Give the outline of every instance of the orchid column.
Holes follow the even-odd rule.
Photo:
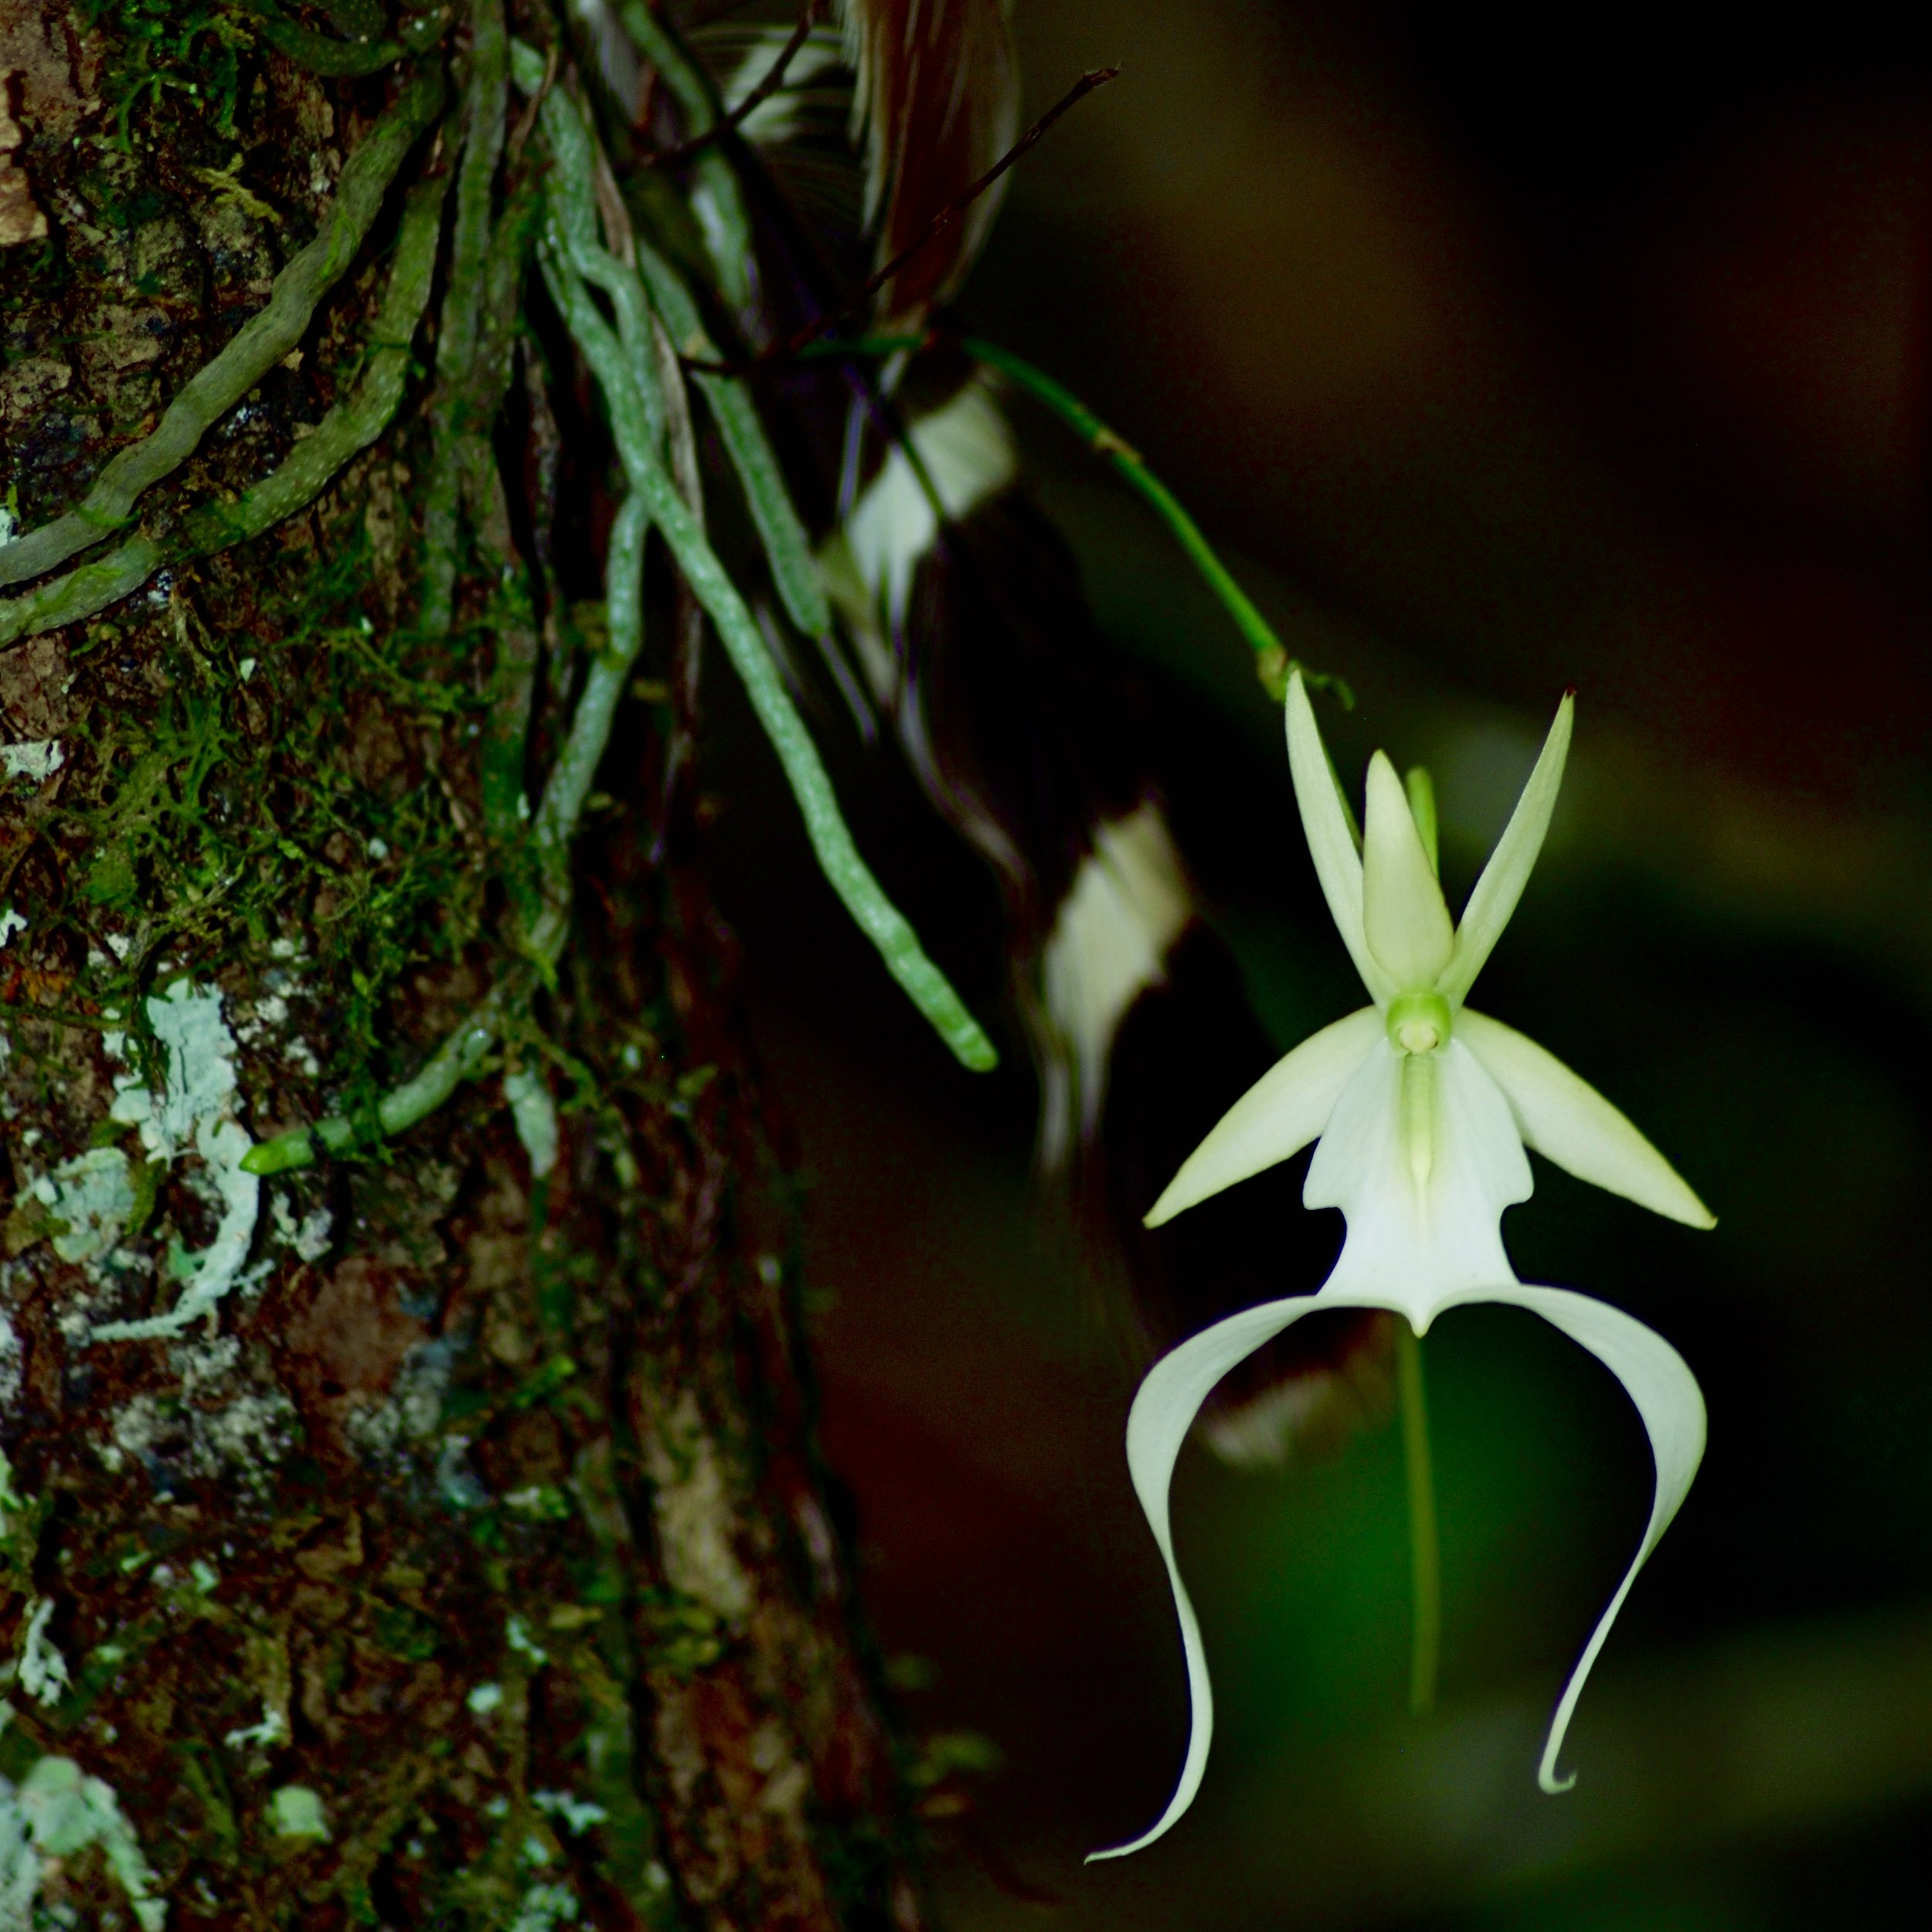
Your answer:
[[[1169,1484],[1182,1443],[1213,1387],[1237,1363],[1304,1315],[1323,1308],[1381,1308],[1406,1316],[1419,1336],[1444,1308],[1475,1302],[1508,1303],[1537,1313],[1601,1359],[1631,1396],[1649,1437],[1657,1476],[1651,1514],[1636,1555],[1563,1689],[1538,1769],[1545,1791],[1568,1788],[1556,1764],[1578,1695],[1634,1580],[1687,1494],[1705,1446],[1705,1406],[1692,1373],[1668,1342],[1621,1311],[1570,1291],[1520,1283],[1502,1245],[1501,1213],[1532,1192],[1526,1146],[1576,1175],[1691,1226],[1709,1229],[1714,1217],[1623,1114],[1539,1046],[1464,1002],[1520,898],[1546,835],[1572,735],[1573,704],[1566,694],[1518,805],[1458,925],[1452,923],[1403,784],[1383,753],[1371,760],[1360,853],[1299,673],[1287,692],[1287,750],[1304,828],[1329,909],[1372,1003],[1322,1029],[1291,1052],[1233,1107],[1181,1168],[1147,1217],[1154,1226],[1316,1143],[1303,1194],[1305,1206],[1342,1209],[1348,1228],[1342,1255],[1319,1291],[1245,1310],[1193,1337],[1155,1365],[1135,1398],[1127,1431],[1129,1469],[1168,1570],[1182,1637],[1192,1709],[1190,1736],[1179,1786],[1160,1819],[1139,1838],[1093,1856],[1124,1856],[1160,1838],[1189,1807],[1202,1777],[1213,1730],[1212,1695],[1200,1631],[1175,1559],[1169,1515]]]

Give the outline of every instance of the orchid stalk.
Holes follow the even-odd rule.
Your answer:
[[[1153,1226],[1316,1143],[1304,1189],[1304,1205],[1342,1209],[1347,1236],[1334,1269],[1318,1291],[1247,1309],[1196,1335],[1154,1366],[1135,1397],[1127,1429],[1129,1471],[1168,1569],[1182,1639],[1191,1702],[1190,1736],[1177,1790],[1151,1830],[1093,1858],[1122,1857],[1162,1837],[1192,1804],[1205,1770],[1213,1729],[1212,1694],[1200,1630],[1175,1557],[1169,1512],[1170,1481],[1182,1444],[1209,1393],[1230,1369],[1296,1321],[1323,1308],[1379,1309],[1403,1315],[1419,1337],[1445,1308],[1485,1301],[1524,1308],[1542,1317],[1600,1359],[1628,1393],[1647,1430],[1657,1477],[1650,1517],[1637,1553],[1561,1692],[1537,1771],[1545,1792],[1568,1789],[1557,1763],[1582,1686],[1637,1576],[1689,1492],[1706,1443],[1706,1408],[1695,1376],[1670,1344],[1622,1311],[1571,1291],[1520,1282],[1502,1244],[1501,1213],[1532,1192],[1526,1146],[1574,1175],[1691,1227],[1709,1229],[1715,1219],[1658,1151],[1619,1111],[1543,1048],[1464,1002],[1519,900],[1545,838],[1572,737],[1573,699],[1566,694],[1512,818],[1456,925],[1435,875],[1433,799],[1425,781],[1406,787],[1384,753],[1371,760],[1360,850],[1298,672],[1285,699],[1287,749],[1303,826],[1328,906],[1372,1002],[1304,1040],[1239,1100],[1181,1168],[1146,1218]]]

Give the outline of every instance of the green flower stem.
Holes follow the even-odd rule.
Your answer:
[[[130,595],[165,563],[211,554],[262,533],[312,502],[346,461],[380,436],[396,408],[408,374],[410,344],[426,306],[433,278],[440,205],[449,179],[447,174],[427,178],[411,190],[399,229],[394,263],[372,332],[373,347],[349,394],[332,409],[282,465],[231,504],[206,504],[193,513],[166,547],[145,535],[131,539],[108,554],[19,599],[0,602],[0,644],[77,621]]]
[[[1440,1650],[1441,1612],[1438,1531],[1420,1342],[1406,1318],[1396,1317],[1398,1386],[1408,1501],[1413,1611],[1410,1706],[1413,1715],[1423,1716],[1433,1710],[1436,1699]]]
[[[983,1071],[997,1063],[994,1046],[887,897],[856,850],[816,748],[787,693],[753,618],[657,456],[646,423],[634,369],[563,257],[563,238],[555,232],[540,258],[557,305],[604,393],[615,440],[631,488],[663,534],[693,594],[711,618],[787,776],[822,872],[903,988],[964,1065]],[[567,176],[567,158],[560,154],[558,175]]]
[[[151,435],[121,451],[104,469],[77,509],[0,549],[0,586],[20,582],[44,573],[125,525],[141,493],[178,468],[195,451],[204,434],[301,339],[319,302],[355,259],[407,153],[430,124],[442,104],[445,86],[440,66],[432,63],[416,77],[345,163],[335,196],[318,236],[277,275],[267,304],[239,330],[224,349],[186,383]],[[121,560],[117,581],[131,568],[131,559]],[[23,634],[16,629],[0,633],[8,638]]]
[[[1195,565],[1255,653],[1257,674],[1271,698],[1279,703],[1285,696],[1288,677],[1297,665],[1270,625],[1219,557],[1192,516],[1134,449],[1062,385],[1035,366],[998,345],[979,338],[962,339],[961,348],[976,361],[999,372],[1069,424],[1154,509]],[[1300,667],[1308,683],[1334,690],[1345,705],[1352,702],[1341,681]]]
[[[1183,549],[1255,653],[1257,672],[1270,696],[1277,703],[1284,699],[1290,673],[1299,668],[1308,685],[1331,691],[1345,708],[1352,708],[1352,695],[1342,679],[1312,670],[1294,658],[1218,556],[1189,512],[1132,447],[1063,385],[1026,359],[983,338],[961,338],[958,345],[970,358],[1002,374],[1065,422],[1149,504]],[[924,347],[927,337],[906,335],[868,337],[815,344],[801,352],[808,359],[828,359],[849,355],[886,355]]]
[[[808,635],[821,638],[831,631],[831,614],[810,543],[747,385],[741,379],[700,372],[696,378],[742,488],[782,603],[792,624]],[[696,302],[670,264],[641,239],[638,258],[651,299],[682,356],[693,362],[716,361],[718,352],[706,332]]]

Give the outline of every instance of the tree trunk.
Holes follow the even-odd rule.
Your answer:
[[[473,541],[447,624],[425,621],[419,588],[449,386],[417,378],[380,330],[408,261],[410,210],[440,199],[457,168],[466,35],[359,78],[318,76],[254,16],[107,0],[93,27],[52,0],[4,0],[0,277],[8,535],[54,526],[231,340],[345,199],[345,175],[410,87],[434,78],[366,233],[300,334],[110,539],[139,587],[53,628],[46,574],[14,580],[0,683],[5,712],[4,1107],[12,1196],[0,1308],[1,1658],[10,1658],[0,1760],[0,1924],[786,1927],[916,1923],[908,1812],[816,1453],[796,1279],[797,1199],[733,993],[733,947],[708,899],[690,797],[666,753],[691,723],[667,636],[691,638],[689,596],[654,565],[643,671],[620,706],[573,855],[571,937],[549,963],[513,935],[536,891],[490,793],[508,715],[518,808],[556,757],[595,653],[608,470],[553,317],[523,337],[505,413],[462,481]],[[250,536],[250,490],[326,437],[389,353],[401,406],[305,507]],[[398,1132],[392,1101],[481,1009],[493,1015],[448,1100]],[[258,1175],[240,1151],[332,1114],[346,1124],[332,1156]],[[338,47],[390,29],[367,0],[342,0],[300,29]],[[416,350],[443,372],[447,318]]]

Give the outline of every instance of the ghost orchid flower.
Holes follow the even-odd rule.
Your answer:
[[[1150,1831],[1094,1859],[1121,1857],[1158,1840],[1189,1808],[1202,1779],[1213,1728],[1212,1694],[1199,1627],[1175,1562],[1169,1515],[1169,1483],[1182,1444],[1211,1389],[1236,1365],[1301,1317],[1325,1308],[1379,1308],[1403,1315],[1419,1336],[1445,1308],[1488,1301],[1529,1308],[1583,1345],[1615,1374],[1636,1406],[1649,1439],[1657,1478],[1651,1515],[1638,1552],[1562,1691],[1538,1768],[1544,1791],[1568,1789],[1556,1767],[1579,1693],[1636,1576],[1686,1495],[1705,1446],[1706,1410],[1696,1378],[1669,1344],[1628,1315],[1578,1293],[1519,1281],[1501,1242],[1501,1213],[1532,1192],[1526,1145],[1573,1174],[1692,1227],[1711,1228],[1714,1219],[1664,1158],[1621,1112],[1541,1046],[1464,1002],[1516,906],[1545,838],[1573,730],[1573,700],[1566,694],[1524,792],[1457,926],[1451,922],[1416,814],[1391,764],[1378,751],[1369,765],[1361,855],[1299,674],[1287,692],[1287,745],[1303,825],[1328,905],[1373,1003],[1321,1029],[1294,1049],[1237,1101],[1182,1166],[1146,1218],[1152,1226],[1317,1142],[1303,1192],[1308,1207],[1339,1206],[1347,1221],[1344,1248],[1318,1291],[1255,1307],[1219,1321],[1169,1352],[1148,1374],[1133,1403],[1126,1438],[1131,1475],[1168,1570],[1182,1639],[1192,1713],[1186,1756],[1175,1795]]]

